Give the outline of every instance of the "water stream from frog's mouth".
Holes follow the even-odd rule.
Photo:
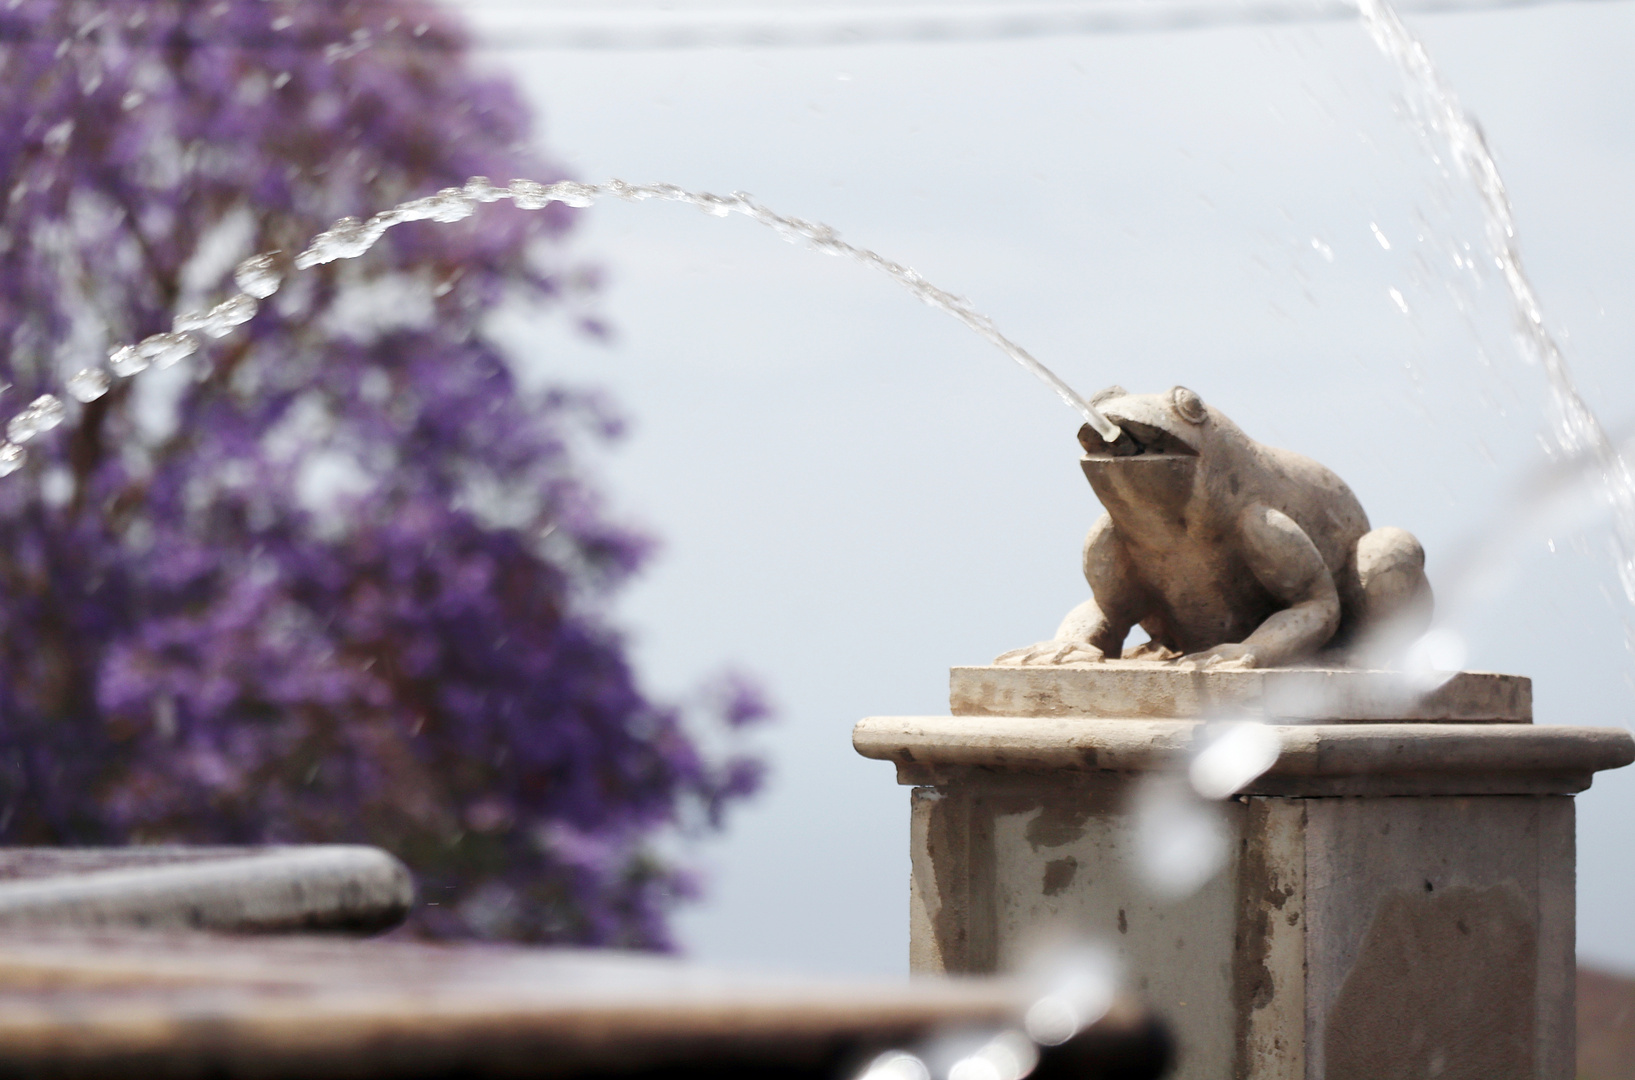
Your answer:
[[[1546,326],[1539,298],[1521,266],[1514,215],[1503,179],[1477,125],[1443,81],[1423,44],[1408,30],[1387,0],[1357,0],[1364,26],[1407,83],[1421,131],[1448,144],[1450,159],[1471,183],[1482,205],[1488,250],[1505,281],[1527,357],[1543,366],[1550,387],[1552,436],[1561,455],[1593,467],[1612,515],[1618,573],[1627,596],[1635,604],[1635,473],[1577,389],[1560,346]],[[962,298],[932,284],[911,268],[846,241],[830,226],[777,213],[742,192],[725,196],[687,190],[672,184],[633,184],[615,178],[595,185],[566,180],[550,184],[519,178],[502,187],[476,176],[463,186],[401,203],[366,220],[345,217],[320,234],[292,262],[296,270],[363,255],[393,226],[413,221],[455,222],[470,217],[481,203],[508,200],[521,209],[539,210],[554,202],[581,208],[610,196],[629,201],[661,200],[689,204],[721,218],[740,213],[770,228],[785,238],[884,272],[925,303],[955,317],[1049,387],[1108,444],[1119,442],[1122,431],[1069,385]],[[241,291],[205,311],[178,315],[171,330],[112,350],[106,366],[85,367],[66,382],[67,393],[84,403],[103,395],[114,377],[129,377],[151,366],[168,367],[199,349],[199,335],[222,337],[255,316],[259,302],[277,291],[287,268],[275,252],[245,259],[233,275]],[[24,459],[23,443],[63,421],[66,410],[54,394],[44,394],[10,419],[0,449],[0,477],[18,470]]]
[[[911,268],[841,239],[833,227],[779,214],[742,192],[725,196],[687,190],[672,184],[632,184],[616,178],[596,185],[566,180],[550,184],[520,178],[498,187],[484,177],[473,177],[463,186],[399,204],[368,219],[342,218],[316,237],[292,260],[295,271],[365,254],[391,227],[413,221],[457,222],[473,215],[479,204],[508,200],[523,210],[539,210],[555,202],[582,208],[610,195],[631,202],[658,200],[689,204],[720,218],[741,213],[772,229],[791,242],[803,242],[821,252],[847,258],[887,274],[926,304],[949,314],[987,340],[1046,385],[1109,442],[1118,439],[1121,430],[1028,351],[998,330],[991,318],[975,310],[966,300],[935,286]],[[233,274],[240,291],[205,311],[177,315],[171,330],[111,350],[106,366],[85,367],[66,382],[67,393],[84,403],[106,394],[114,377],[131,377],[152,366],[169,367],[199,349],[199,335],[222,338],[255,316],[260,301],[278,292],[286,269],[277,253],[261,253],[243,261]],[[0,477],[16,471],[24,462],[26,441],[60,424],[66,412],[57,396],[45,393],[7,422],[7,442],[0,444]]]

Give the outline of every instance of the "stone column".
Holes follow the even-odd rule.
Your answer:
[[[1060,668],[955,668],[951,717],[872,717],[857,724],[853,741],[860,754],[896,763],[899,783],[912,785],[911,960],[916,972],[973,973],[1014,969],[1043,929],[1068,929],[1116,948],[1131,986],[1169,1018],[1178,1037],[1182,1080],[1385,1080],[1400,1077],[1488,1080],[1571,1080],[1574,1070],[1574,794],[1588,787],[1595,772],[1635,761],[1635,741],[1622,729],[1532,725],[1528,679],[1464,672],[1425,699],[1406,699],[1396,679],[1376,672],[1310,669],[1194,672],[1121,662]],[[1205,717],[1257,713],[1275,725],[1284,745],[1273,767],[1220,807],[1230,838],[1225,869],[1185,899],[1164,901],[1135,874],[1139,828],[1131,796],[1145,780],[1186,769]]]

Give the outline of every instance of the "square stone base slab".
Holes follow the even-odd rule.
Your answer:
[[[1399,673],[1345,668],[1294,667],[1250,670],[1187,670],[1173,664],[1124,660],[1099,663],[1049,666],[969,666],[950,669],[950,711],[960,716],[1002,716],[1194,719],[1230,715],[1252,715],[1260,718],[1341,722],[1529,723],[1532,719],[1531,681],[1527,677],[1481,672],[1459,672],[1431,691],[1415,691]]]

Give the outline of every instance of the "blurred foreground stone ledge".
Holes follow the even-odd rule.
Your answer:
[[[23,935],[0,931],[0,1076],[327,1078],[331,1077],[668,1076],[839,1078],[855,1077],[878,1054],[893,1047],[926,1053],[955,1032],[992,1032],[1015,1022],[1025,1002],[1020,985],[1003,979],[943,979],[896,983],[850,983],[724,975],[652,955],[494,946],[447,946],[295,936],[243,938],[203,934],[52,929]],[[1167,1037],[1150,1015],[1122,1002],[1066,1044],[1043,1049],[1035,1080],[1134,1080],[1162,1075],[1170,1053]]]
[[[356,845],[241,847],[155,846],[115,848],[0,848],[0,932],[36,926],[95,928],[134,927],[250,932],[324,931],[373,933],[402,922],[414,900],[413,878],[401,862],[378,848]]]

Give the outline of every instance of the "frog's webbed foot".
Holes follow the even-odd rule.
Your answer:
[[[1167,662],[1181,659],[1180,653],[1155,641],[1149,640],[1124,651],[1122,659],[1131,660]]]
[[[1059,640],[1049,640],[1030,646],[1010,651],[996,657],[993,663],[1000,666],[1041,666],[1102,661],[1105,657],[1100,650],[1083,642]]]
[[[1249,670],[1258,666],[1255,652],[1251,647],[1242,643],[1224,643],[1207,650],[1187,655],[1178,660],[1176,664],[1186,670]]]

